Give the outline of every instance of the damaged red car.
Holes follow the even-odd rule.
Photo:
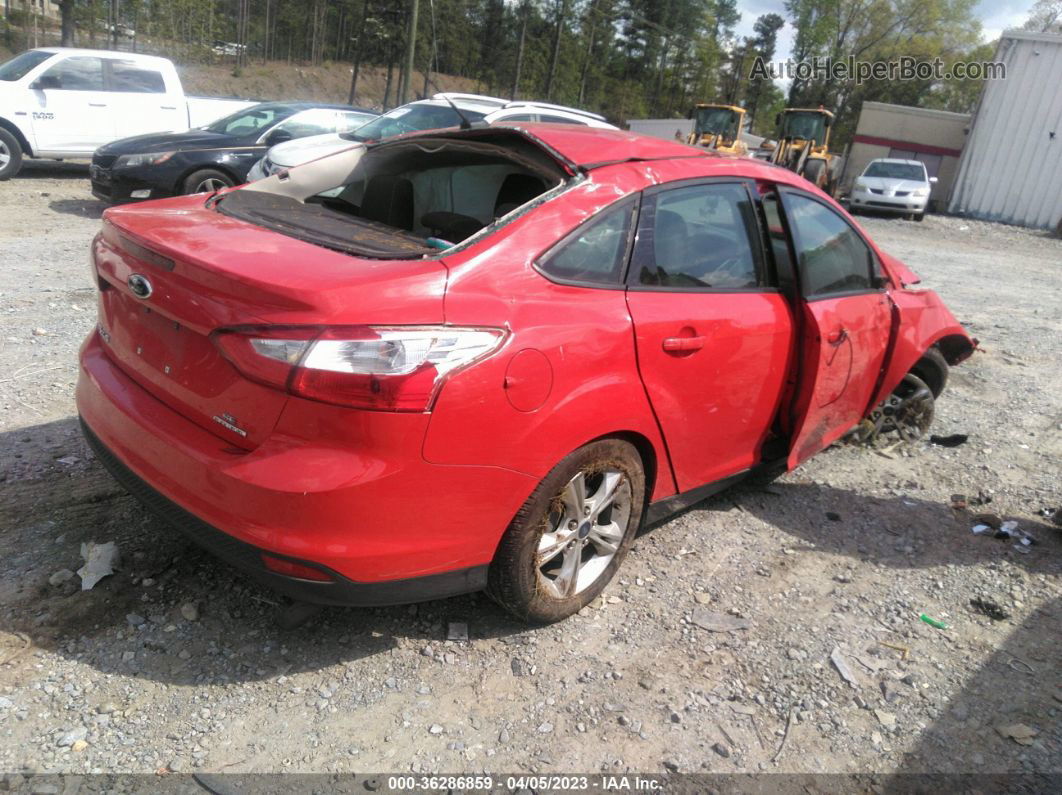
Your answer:
[[[485,589],[516,616],[537,623],[566,618],[599,594],[619,568],[638,529],[751,474],[789,470],[855,428],[912,437],[925,431],[951,366],[969,357],[976,345],[942,303],[903,264],[881,251],[833,200],[783,168],[620,132],[552,124],[428,132],[350,149],[238,189],[109,209],[91,250],[100,321],[82,347],[77,402],[86,438],[115,477],[171,526],[252,576],[302,601],[357,605],[397,604]]]

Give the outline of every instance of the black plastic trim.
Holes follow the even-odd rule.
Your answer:
[[[296,600],[320,604],[369,607],[405,604],[443,598],[483,590],[487,584],[487,564],[415,578],[370,583],[353,581],[319,563],[290,557],[246,543],[214,527],[162,495],[133,471],[103,444],[83,419],[79,418],[83,434],[96,456],[117,482],[133,495],[155,516],[205,549],[243,572],[253,579]],[[320,570],[332,577],[332,582],[319,582],[288,577],[266,570],[260,556],[262,552]]]

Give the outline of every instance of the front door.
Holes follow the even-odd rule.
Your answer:
[[[38,152],[79,153],[90,154],[98,147],[116,138],[114,108],[110,107],[110,93],[105,91],[102,59],[94,56],[71,56],[60,61],[45,71],[33,84],[35,99],[32,115],[32,121]]]
[[[824,201],[800,191],[782,189],[781,194],[796,255],[800,291],[799,308],[803,315],[804,329],[800,346],[801,356],[788,466],[793,468],[846,433],[866,416],[888,349],[893,319],[891,302],[883,286],[875,254],[852,225]]]
[[[686,491],[745,470],[758,463],[783,395],[794,333],[791,310],[782,294],[770,284],[766,274],[755,209],[746,184],[738,181],[705,181],[645,192],[629,271],[627,301],[634,326],[639,371],[663,433],[680,491]]]

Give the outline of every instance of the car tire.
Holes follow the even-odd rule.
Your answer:
[[[18,174],[22,166],[23,156],[21,145],[15,136],[8,130],[0,127],[0,181],[10,179]]]
[[[227,173],[214,169],[204,169],[194,172],[185,179],[182,185],[182,193],[186,195],[207,192],[214,192],[221,189],[234,186],[235,182]]]
[[[543,624],[559,621],[576,613],[601,593],[622,563],[641,524],[645,499],[645,476],[643,462],[636,448],[624,440],[606,439],[588,444],[565,457],[541,482],[514,517],[503,536],[488,572],[488,594],[509,612],[524,622]]]
[[[925,216],[925,212],[924,212],[913,215],[913,220],[917,222],[921,222],[924,221]]]

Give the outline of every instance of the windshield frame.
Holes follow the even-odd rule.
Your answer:
[[[22,79],[40,65],[55,57],[58,53],[35,49],[31,49],[20,53],[0,64],[0,81],[9,82],[16,82]],[[30,65],[20,72],[15,72],[10,77],[5,75],[5,70],[14,69],[16,64],[21,65],[21,61],[31,61]]]
[[[257,137],[266,129],[281,123],[305,108],[297,108],[281,103],[274,103],[259,103],[243,108],[199,128],[200,130],[225,135],[229,135],[240,138]],[[245,134],[237,134],[229,132],[225,129],[231,122],[265,107],[282,109],[273,119]]]
[[[478,121],[484,118],[486,114],[482,112],[463,108],[456,109],[448,104],[442,104],[419,102],[400,106],[380,115],[354,130],[340,133],[343,138],[357,142],[363,142],[381,140],[403,134],[415,132],[424,132],[430,130],[456,126],[460,124],[462,115],[470,122]],[[403,129],[381,138],[377,134],[378,128],[417,111],[417,109],[429,109],[433,111],[441,110],[453,114],[452,122],[445,127],[431,126],[425,127],[406,125],[409,129]],[[376,126],[371,130],[367,129]]]
[[[785,112],[783,119],[783,123],[780,138],[792,138],[790,131],[790,126],[793,121],[797,119],[813,119],[816,125],[813,136],[808,137],[803,135],[799,136],[799,140],[812,140],[816,146],[822,145],[825,139],[827,125],[826,122],[827,117],[823,114],[812,111],[797,111],[793,112]]]
[[[928,172],[923,164],[891,162],[878,160],[870,163],[861,176],[867,178],[892,179],[912,182],[927,183],[929,179]],[[891,168],[916,170],[919,172],[918,176],[899,176],[895,174],[874,174],[869,172],[876,167],[886,170]]]
[[[729,108],[717,107],[695,108],[695,132],[698,136],[706,134],[715,135],[721,134],[729,136],[736,133],[738,113]],[[725,115],[728,121],[723,129],[709,129],[706,125],[706,117],[721,118]]]

